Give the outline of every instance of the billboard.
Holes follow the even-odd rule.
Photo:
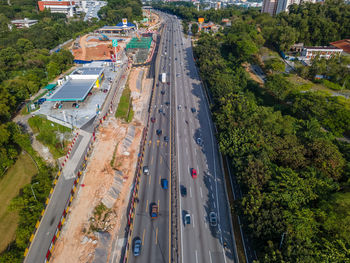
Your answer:
[[[123,25],[125,25],[126,27],[127,23],[127,18],[123,18],[122,21]]]
[[[204,21],[204,18],[198,18],[198,21],[201,25]]]

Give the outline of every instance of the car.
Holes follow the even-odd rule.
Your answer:
[[[73,103],[72,106],[72,107],[76,107],[77,105],[77,103]]]
[[[191,223],[191,217],[189,213],[187,211],[184,217],[184,219],[185,225],[187,224],[188,225],[192,224]]]
[[[157,204],[152,204],[151,207],[151,219],[156,219],[158,216],[158,208]]]
[[[170,102],[166,101],[168,102],[165,102],[165,105],[168,106],[170,105]]]
[[[163,109],[161,108],[157,111],[159,111],[159,113],[163,113]]]
[[[215,212],[210,212],[209,217],[209,221],[211,226],[216,226],[217,224],[217,216]]]
[[[164,140],[165,142],[169,142],[169,137],[168,136],[164,136]]]
[[[191,112],[194,113],[196,112],[196,109],[195,108],[191,108]]]
[[[202,146],[203,142],[201,138],[197,138],[196,141],[197,144],[201,146]]]
[[[38,101],[38,105],[42,104],[48,99],[44,98],[40,98]]]
[[[165,93],[164,89],[163,91],[162,89],[161,94],[164,95]]]
[[[143,172],[146,176],[147,175],[149,174],[149,170],[148,166],[144,166],[143,168]]]
[[[138,237],[134,239],[133,253],[135,257],[140,255],[141,251],[142,242],[140,238]]]
[[[197,173],[196,169],[192,168],[191,170],[191,174],[192,178],[195,178],[193,179],[197,178]]]
[[[156,119],[155,117],[151,117],[151,122],[154,123],[155,123]]]
[[[106,93],[108,92],[108,89],[104,89],[103,92]]]
[[[161,187],[166,190],[167,188],[168,190],[168,180],[166,179],[161,179]]]
[[[180,105],[178,105],[178,110],[181,110],[182,106]]]
[[[187,188],[183,185],[181,185],[180,188],[181,195],[182,197],[186,197],[187,195]]]
[[[161,129],[157,129],[156,132],[156,133],[159,137],[162,133],[162,130]]]

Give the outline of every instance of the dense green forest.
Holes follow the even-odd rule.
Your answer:
[[[99,16],[105,21],[112,24],[116,24],[120,22],[121,22],[122,18],[127,18],[129,22],[133,22],[134,20],[138,20],[142,19],[142,4],[140,0],[109,0],[107,6],[101,8],[99,12]]]
[[[253,10],[236,12],[234,23],[217,35],[202,34],[195,45],[194,52],[201,76],[213,100],[212,111],[218,130],[218,140],[221,151],[229,157],[241,187],[243,198],[236,203],[236,208],[242,216],[245,228],[253,239],[259,262],[349,262],[350,256],[350,209],[350,145],[334,139],[350,130],[350,109],[342,99],[317,92],[301,92],[289,82],[283,74],[276,73],[269,76],[263,88],[249,78],[242,64],[252,61],[263,44],[270,45],[271,35],[261,29],[261,20],[274,20]],[[339,11],[337,19],[348,17],[349,7],[338,9],[338,5],[342,6],[342,2],[329,1],[324,4],[333,11],[321,12],[319,7],[310,6],[310,16],[305,16],[308,21],[312,17],[321,17],[326,13]],[[339,31],[335,37],[343,38],[343,34],[349,35],[349,28],[346,33]],[[317,32],[309,31],[310,39],[316,39]],[[279,19],[290,19],[284,14]],[[326,41],[337,40],[333,38]]]

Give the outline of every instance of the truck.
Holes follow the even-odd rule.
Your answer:
[[[158,216],[158,206],[155,204],[154,203],[151,207],[151,219],[156,219]]]
[[[166,82],[166,73],[162,73],[161,78],[161,82],[164,83]]]

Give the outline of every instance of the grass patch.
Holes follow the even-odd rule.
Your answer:
[[[120,118],[126,121],[127,122],[131,122],[132,119],[134,114],[132,109],[132,105],[131,92],[128,86],[126,86],[125,89],[124,89],[117,108],[115,116],[116,118]]]
[[[4,176],[0,181],[0,204],[1,202],[0,211],[0,251],[3,251],[7,246],[7,245],[15,239],[15,233],[19,219],[18,210],[12,211],[8,209],[10,202],[19,192],[22,187],[30,182],[32,177],[38,172],[34,162],[31,158],[27,153],[22,152],[19,156],[15,164],[8,170]]]
[[[39,116],[35,116],[27,120],[34,133],[37,133],[36,138],[46,146],[47,146],[55,159],[56,159],[66,154],[66,146],[68,145],[68,141],[64,138],[65,133],[71,133],[71,129],[68,128],[50,121]]]

